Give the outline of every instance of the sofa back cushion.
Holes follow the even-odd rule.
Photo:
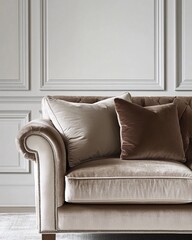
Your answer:
[[[97,158],[116,155],[120,153],[120,138],[119,127],[115,111],[114,102],[114,98],[110,98],[97,102],[93,104],[81,103],[72,103],[67,101],[56,99],[51,97],[47,97],[43,99],[44,109],[46,109],[48,115],[53,123],[57,129],[61,134],[66,144],[67,153],[69,166],[73,167],[84,161]],[[132,100],[131,99],[129,93],[124,93],[120,97],[128,101]]]
[[[143,107],[149,106],[160,105],[170,103],[176,103],[177,105],[179,118],[179,122],[181,130],[181,132],[185,154],[187,160],[186,164],[192,169],[192,97],[190,96],[183,97],[167,96],[151,96],[153,97],[144,96],[138,97],[140,96],[136,97],[131,97],[133,103]],[[76,103],[89,103],[89,104],[97,102],[109,98],[106,96],[61,96],[57,95],[59,96],[51,96],[55,99],[58,99]],[[48,116],[45,104],[42,101],[42,114],[43,118],[50,119],[50,117]]]
[[[171,103],[167,104],[153,106],[143,107],[137,105],[133,103],[130,103],[121,99],[116,98],[115,101],[116,110],[120,126],[121,146],[121,159],[133,159],[166,160],[185,161],[185,156],[183,148],[183,144],[180,129],[176,104]]]
[[[186,165],[188,165],[192,170],[192,97],[187,96],[185,97],[179,97],[169,96],[171,97],[164,96],[160,97],[156,96],[157,97],[132,97],[132,102],[143,107],[149,106],[160,105],[170,103],[175,103],[177,106],[178,111],[179,121],[181,132],[185,154],[186,160]]]

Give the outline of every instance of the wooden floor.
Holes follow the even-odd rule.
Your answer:
[[[41,236],[38,232],[36,228],[36,221],[35,214],[29,214],[25,213],[21,214],[12,214],[0,213],[0,240],[40,240]],[[192,240],[192,235],[186,234],[158,234],[154,235],[150,234],[58,234],[56,240],[113,240],[173,240]]]

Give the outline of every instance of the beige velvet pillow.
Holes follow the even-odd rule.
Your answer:
[[[69,102],[62,100],[57,100],[50,97],[43,98],[43,100],[48,114],[53,123],[58,130],[62,135],[66,144],[68,157],[69,166],[73,167],[84,161],[97,158],[114,155],[120,153],[120,138],[118,121],[116,116],[114,102],[114,98],[109,98],[98,102],[93,104],[79,103],[75,103]],[[132,101],[129,93],[125,93],[119,97],[128,101]]]
[[[135,159],[168,160],[185,161],[185,157],[179,123],[177,110],[177,106],[173,103],[162,105],[146,107],[145,108],[132,103],[130,103],[121,99],[115,99],[115,105],[118,118],[120,126],[121,144],[121,159]]]

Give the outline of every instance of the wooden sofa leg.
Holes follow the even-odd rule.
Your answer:
[[[56,238],[56,234],[42,234],[42,240],[55,240]]]

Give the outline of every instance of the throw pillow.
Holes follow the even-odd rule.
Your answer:
[[[119,123],[120,125],[121,147],[121,159],[135,159],[168,160],[185,161],[185,157],[179,123],[177,110],[177,106],[173,103],[155,106],[143,107],[117,98],[113,101],[115,101],[115,105]]]
[[[66,145],[69,166],[73,167],[84,161],[101,157],[110,156],[117,154],[120,154],[120,144],[119,127],[117,117],[115,111],[114,98],[109,98],[98,102],[93,104],[81,103],[76,103],[68,102],[63,100],[59,100],[49,97],[45,97],[44,101],[49,117],[57,129],[62,135]],[[130,93],[126,93],[119,97],[131,102]]]

